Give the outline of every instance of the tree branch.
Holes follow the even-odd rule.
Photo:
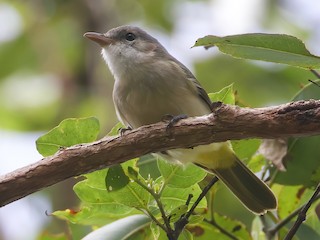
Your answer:
[[[0,207],[39,190],[69,178],[117,164],[148,153],[163,151],[168,149],[192,147],[198,145],[229,140],[255,138],[278,138],[307,136],[320,134],[320,101],[314,100],[288,103],[278,106],[252,109],[221,104],[217,104],[212,114],[199,117],[183,119],[167,130],[167,123],[162,122],[146,126],[127,132],[122,136],[112,137],[106,137],[93,143],[77,145],[61,150],[53,156],[47,157],[35,163],[16,170],[0,177]]]

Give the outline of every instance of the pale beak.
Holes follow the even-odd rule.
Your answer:
[[[97,43],[102,47],[109,45],[114,41],[110,38],[101,33],[92,32],[88,32],[84,34],[84,37],[86,37],[91,40]]]

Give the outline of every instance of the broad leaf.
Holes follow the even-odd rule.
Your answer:
[[[158,163],[158,167],[164,179],[166,185],[177,188],[186,188],[191,186],[199,182],[206,176],[206,172],[200,168],[194,165],[190,164],[186,166],[183,166],[175,164],[171,164],[167,161],[160,159],[159,158]]]
[[[292,36],[281,34],[252,33],[252,34],[233,35],[221,37],[210,35],[197,40],[194,46],[203,46],[208,47],[217,46],[221,52],[231,55],[234,57],[248,59],[287,64],[292,66],[310,69],[315,69],[320,68],[320,57],[311,54],[306,48],[303,42],[297,38]]]
[[[99,133],[100,126],[99,125],[99,121],[93,117],[87,118],[77,118],[79,119],[72,118],[63,120],[59,125],[37,139],[36,144],[37,149],[40,154],[44,156],[48,156],[52,155],[62,148],[69,147],[76,144],[92,142],[92,141],[96,140]]]
[[[209,223],[205,222],[200,223],[202,224],[189,225],[188,224],[187,229],[195,236],[194,239],[201,240],[210,240],[215,239],[224,240],[228,240],[232,239],[228,236],[227,236],[222,233],[215,227]],[[221,216],[217,214],[214,214],[215,220],[220,226],[238,239],[243,239],[248,240],[252,239],[252,238],[246,228],[241,222],[237,221]]]
[[[231,85],[225,87],[218,92],[208,94],[210,99],[212,102],[216,102],[218,101],[222,102],[226,104],[234,105],[235,103],[235,97],[233,89],[233,84],[229,84]]]
[[[107,190],[111,192],[111,191],[115,191],[124,187],[129,183],[129,179],[127,175],[125,173],[121,165],[116,165],[111,167],[110,167],[108,171],[105,179],[106,185]]]
[[[165,207],[166,211],[172,211],[173,209],[185,204],[190,194],[194,195],[191,199],[190,204],[191,206],[193,204],[201,193],[202,191],[198,184],[194,184],[194,185],[189,187],[183,188],[179,188],[165,187],[161,195],[161,200],[163,204]],[[200,202],[197,207],[202,209],[207,207],[207,202],[205,198],[203,198]]]

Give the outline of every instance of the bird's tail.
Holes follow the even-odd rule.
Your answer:
[[[248,209],[257,214],[262,214],[269,210],[275,209],[277,206],[277,202],[276,198],[273,193],[267,185],[262,181],[241,162],[235,155],[232,150],[230,151],[224,151],[229,153],[225,157],[223,163],[229,162],[227,166],[218,162],[223,160],[212,159],[210,163],[207,161],[203,162],[195,162],[195,164],[199,165],[204,168],[208,171],[214,173],[233,193]],[[214,164],[210,164],[213,162],[215,162]]]

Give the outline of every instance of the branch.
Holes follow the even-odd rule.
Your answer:
[[[313,202],[316,200],[318,195],[320,191],[320,183],[319,183],[314,193],[307,203],[308,204],[305,204],[299,213],[298,217],[296,221],[289,231],[284,240],[291,240],[294,236],[301,225],[306,219],[306,215]]]
[[[149,153],[163,151],[168,149],[192,147],[198,145],[229,140],[255,138],[274,138],[299,137],[320,134],[320,100],[310,100],[289,103],[278,106],[254,109],[218,104],[211,114],[199,117],[183,119],[167,130],[167,123],[162,122],[146,126],[127,132],[122,136],[112,137],[106,137],[93,143],[77,145],[61,150],[53,156],[47,157],[35,163],[16,170],[0,177],[0,207],[26,196],[39,190],[69,178],[121,163],[127,160]]]

